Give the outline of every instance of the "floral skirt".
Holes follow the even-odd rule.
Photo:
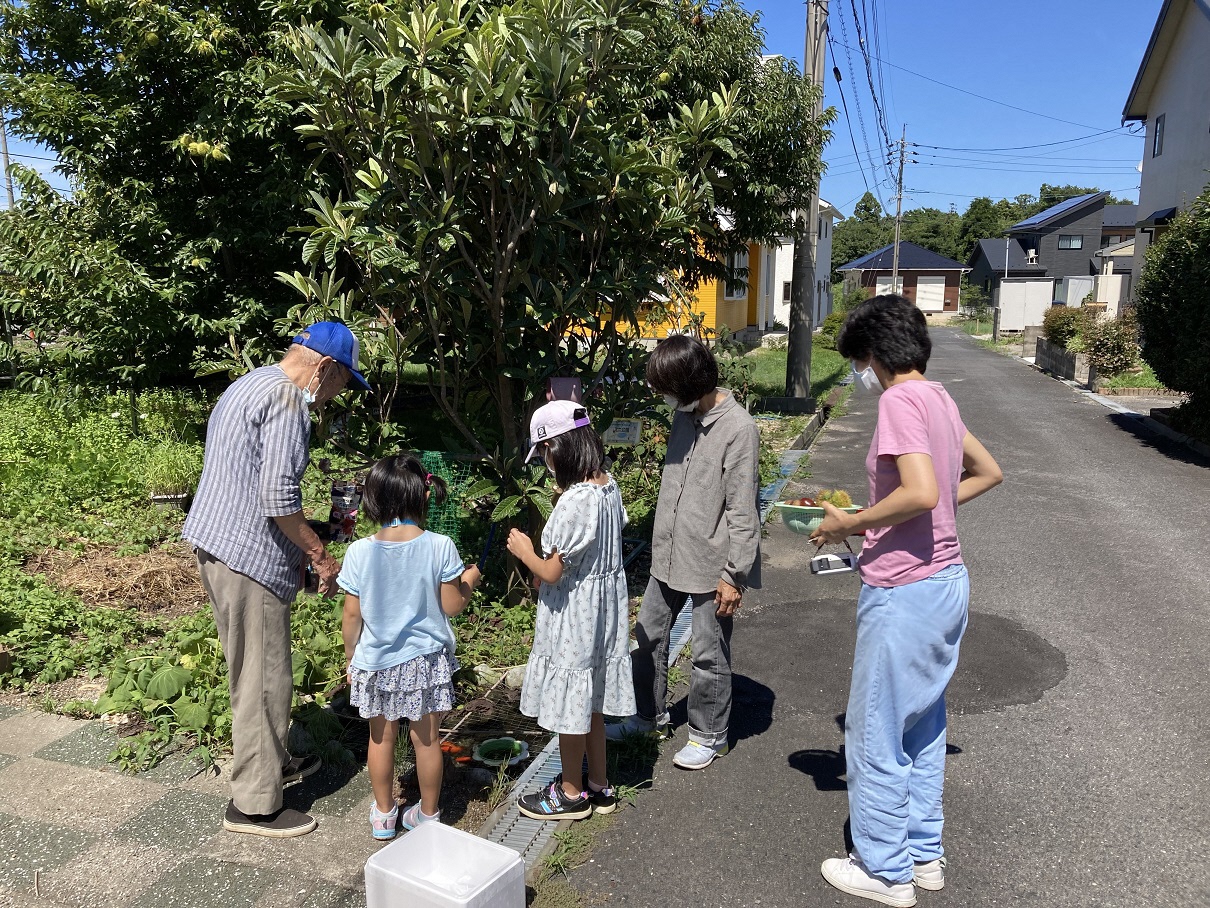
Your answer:
[[[417,657],[386,669],[371,671],[350,667],[350,704],[358,708],[362,718],[381,717],[393,722],[404,718],[414,721],[429,713],[450,711],[454,705],[454,691],[452,676],[460,667],[454,656],[443,650],[438,652]]]

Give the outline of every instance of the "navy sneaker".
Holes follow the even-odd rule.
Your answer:
[[[562,777],[560,773],[554,780],[550,786],[533,793],[519,797],[517,803],[519,811],[524,815],[531,818],[541,820],[585,819],[592,814],[593,808],[587,790],[583,790],[578,798],[567,797],[562,788]]]

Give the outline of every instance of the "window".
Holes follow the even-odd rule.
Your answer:
[[[782,291],[782,302],[787,303],[791,303],[792,282],[788,281],[784,281]]]
[[[1158,157],[1162,154],[1165,122],[1165,115],[1159,115],[1155,121],[1155,129],[1153,137],[1152,152],[1152,157]]]
[[[1064,249],[1077,250],[1082,249],[1083,236],[1079,235],[1060,235],[1058,238],[1058,248],[1062,250]]]
[[[1101,247],[1104,248],[1111,245],[1115,245],[1122,242],[1123,240],[1122,236],[1118,235],[1103,235],[1101,239]]]
[[[726,261],[726,270],[727,274],[724,292],[724,299],[745,299],[747,295],[747,282],[749,263],[747,250],[729,254]]]

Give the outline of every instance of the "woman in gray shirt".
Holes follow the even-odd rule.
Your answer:
[[[752,419],[729,391],[717,387],[718,367],[713,355],[699,340],[676,335],[658,344],[647,364],[646,381],[674,410],[653,533],[651,577],[643,599],[636,628],[638,647],[631,655],[637,714],[605,730],[613,741],[629,734],[664,732],[669,721],[667,709],[667,657],[671,628],[682,608],[692,607],[692,668],[688,705],[689,743],[674,756],[676,766],[700,770],[728,751],[728,727],[732,696],[730,642],[734,615],[746,590],[760,586],[758,490],[759,434]]]

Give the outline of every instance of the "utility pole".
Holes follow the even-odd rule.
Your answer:
[[[9,168],[10,162],[7,142],[5,117],[2,109],[0,109],[0,162],[2,162],[7,193],[7,206],[11,211],[15,206],[14,188]]]
[[[810,381],[813,325],[813,315],[816,303],[817,264],[815,260],[816,255],[819,213],[819,188],[817,184],[812,190],[808,207],[798,212],[793,259],[789,323],[786,383],[786,409],[801,412],[814,412]],[[813,118],[819,118],[822,108],[828,9],[828,0],[807,0],[807,17],[803,74],[819,91],[812,109]]]
[[[901,293],[899,278],[899,258],[900,232],[903,192],[903,177],[906,152],[906,125],[904,123],[902,137],[898,144],[898,169],[896,203],[897,203],[894,234],[892,288],[892,293]]]

